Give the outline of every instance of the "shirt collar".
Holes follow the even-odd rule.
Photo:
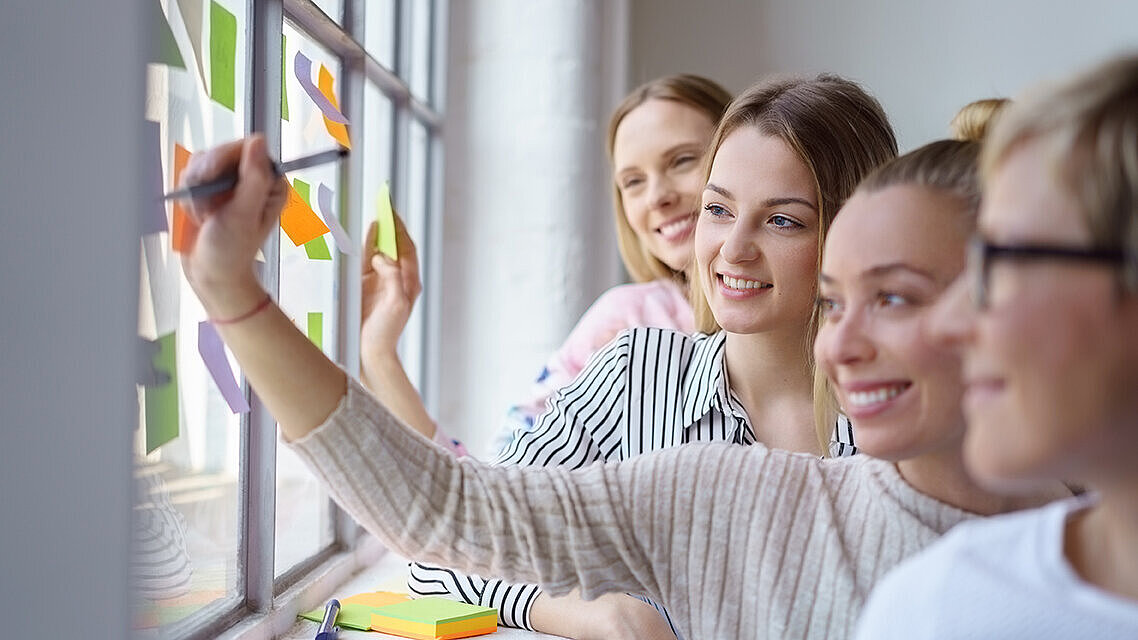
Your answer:
[[[729,392],[725,373],[725,332],[720,331],[713,334],[696,335],[694,348],[690,364],[685,373],[683,392],[684,401],[682,416],[685,426],[689,426],[697,422],[714,408],[726,413],[730,412]]]

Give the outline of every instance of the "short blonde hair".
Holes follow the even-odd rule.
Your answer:
[[[1138,293],[1138,55],[1133,54],[1110,60],[1057,84],[1041,88],[1012,105],[997,123],[985,148],[981,165],[984,181],[990,181],[1001,165],[1016,148],[1030,141],[1041,141],[1058,181],[1078,203],[1096,245],[1105,248],[1120,248],[1129,255],[1122,279],[1125,290]]]
[[[611,115],[607,135],[607,153],[612,164],[617,129],[625,117],[639,106],[652,99],[668,100],[694,108],[707,116],[711,123],[716,124],[732,98],[731,93],[715,82],[706,78],[690,74],[679,74],[659,78],[639,86],[623,99]],[[618,185],[614,178],[613,185],[615,222],[617,230],[618,247],[626,269],[635,282],[646,282],[662,278],[681,279],[684,274],[677,272],[654,256],[640,240],[628,221]]]
[[[732,102],[720,122],[705,160],[704,179],[708,179],[714,157],[724,140],[736,130],[747,126],[754,127],[762,134],[780,138],[799,156],[814,178],[820,222],[817,250],[819,264],[824,239],[833,217],[864,175],[880,164],[896,156],[897,144],[893,130],[880,103],[856,83],[832,74],[822,74],[812,79],[790,78],[771,78],[755,84]],[[694,259],[689,278],[689,290],[698,331],[710,333],[720,329],[711,311],[701,284],[695,274]],[[804,349],[807,362],[813,363],[812,345],[818,322],[816,309],[809,321]]]

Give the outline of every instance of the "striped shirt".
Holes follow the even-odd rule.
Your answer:
[[[693,442],[724,442],[745,445],[755,444],[755,436],[745,409],[730,390],[725,373],[725,332],[691,335],[673,330],[641,327],[622,332],[609,346],[595,355],[579,376],[551,399],[547,410],[530,429],[519,429],[512,443],[500,453],[494,464],[580,468],[599,461],[623,460],[651,451]],[[519,585],[462,574],[448,569],[417,563],[411,565],[408,586],[417,595],[439,595],[498,609],[501,625],[531,629],[530,610],[540,590],[534,585]],[[849,455],[856,452],[847,420],[839,424],[831,451]]]

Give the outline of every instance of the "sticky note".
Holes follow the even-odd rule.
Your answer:
[[[198,350],[206,367],[230,409],[235,414],[248,412],[250,408],[245,398],[229,364],[222,341],[212,324],[207,321],[201,321],[198,326]]]
[[[287,92],[286,73],[286,63],[287,37],[282,33],[281,48],[281,112],[282,120],[289,121],[289,112]]]
[[[335,97],[333,86],[333,78],[331,74],[324,65],[321,65],[318,76],[318,86],[321,92],[333,106],[338,110],[338,103]],[[326,128],[330,135],[345,148],[351,148],[350,142],[345,124],[334,121],[324,115],[323,117]]]
[[[312,260],[332,260],[332,256],[326,241],[322,235],[311,240],[304,245],[307,257]]]
[[[388,182],[384,182],[380,189],[377,206],[377,224],[376,249],[393,260],[398,260],[396,229]]]
[[[177,0],[177,4],[192,46],[196,65],[199,73],[199,78],[203,88],[208,94],[208,90],[205,85],[205,77],[202,52],[203,0]]]
[[[342,605],[351,604],[357,604],[372,607],[378,607],[410,600],[410,597],[404,593],[380,591],[357,594],[341,599],[340,601]]]
[[[179,433],[179,414],[176,357],[176,333],[171,333],[159,338],[156,342],[157,347],[154,351],[153,364],[154,371],[165,378],[167,383],[145,388],[145,430],[146,450],[148,454],[177,437]]]
[[[176,200],[173,204],[173,228],[171,232],[171,245],[176,252],[184,252],[193,246],[199,229],[197,224],[190,218],[182,203]],[[176,143],[174,149],[173,188],[178,186],[182,172],[188,163],[191,155],[187,149]]]
[[[143,236],[168,230],[168,225],[165,206],[161,199],[163,188],[161,154],[161,140],[159,123],[145,120],[143,124],[143,135],[147,156],[143,174],[145,182],[144,186],[146,195],[144,207],[143,218],[140,222],[140,231]]]
[[[308,312],[307,317],[307,334],[310,340],[319,348],[323,351],[323,316],[322,312]]]
[[[333,191],[322,182],[318,187],[318,207],[321,215],[331,232],[333,239],[341,253],[352,255],[356,252],[355,245],[342,226],[333,210],[332,201]]]
[[[154,27],[156,32],[154,42],[157,46],[157,49],[154,62],[177,68],[185,69],[186,67],[168,20],[157,0],[150,0],[154,17]]]
[[[303,89],[327,120],[341,124],[348,124],[348,120],[339,109],[332,91],[332,76],[321,64],[320,82],[320,88],[312,82],[312,61],[299,50],[294,57],[294,73]],[[325,74],[327,74],[327,86],[325,86]]]
[[[308,203],[309,185],[298,179],[294,179],[293,184],[289,186],[287,199],[280,218],[280,225],[295,245],[300,246],[330,231],[324,223],[312,210]]]
[[[237,25],[235,16],[215,1],[211,0],[210,17],[210,98],[231,110],[235,110],[235,78]]]
[[[371,630],[423,640],[433,640],[470,637],[494,632],[497,628],[497,610],[436,597],[426,597],[384,606],[371,616]]]

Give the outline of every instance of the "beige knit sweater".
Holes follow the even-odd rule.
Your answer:
[[[852,635],[856,617],[872,586],[887,570],[969,515],[909,488],[892,464],[863,456],[827,461],[757,445],[693,444],[645,455],[631,460],[570,471],[554,468],[490,467],[470,459],[457,459],[404,426],[353,380],[343,401],[326,423],[292,445],[330,489],[336,500],[370,531],[402,555],[479,574],[536,583],[555,596],[579,586],[586,598],[613,591],[642,594],[664,605],[687,638],[843,638]]]

